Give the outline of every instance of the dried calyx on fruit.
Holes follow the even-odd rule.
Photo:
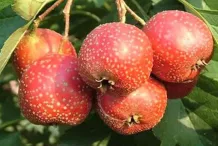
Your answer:
[[[103,93],[107,91],[122,95],[126,95],[134,90],[146,82],[150,75],[152,69],[153,61],[153,52],[148,38],[143,31],[132,25],[117,22],[100,25],[91,32],[87,36],[82,45],[81,49],[79,53],[79,72],[82,78],[87,84],[96,89],[100,89]]]
[[[108,90],[106,89],[110,89],[113,90],[114,88],[113,87],[115,84],[116,83],[112,80],[110,80],[106,77],[102,77],[102,78],[98,80],[97,78],[96,81],[97,82],[101,83],[100,84],[97,88],[99,88],[102,93],[104,93]]]

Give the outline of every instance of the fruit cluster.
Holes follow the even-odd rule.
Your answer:
[[[33,123],[46,125],[51,124],[62,124],[77,125],[84,121],[90,112],[93,103],[96,111],[104,122],[112,129],[118,133],[126,135],[136,133],[153,128],[163,117],[167,103],[167,98],[181,98],[189,94],[197,82],[198,77],[203,67],[210,61],[213,51],[213,38],[208,28],[202,20],[187,12],[170,10],[162,12],[157,14],[149,20],[142,30],[132,25],[118,22],[109,23],[101,25],[96,28],[88,34],[81,47],[78,57],[73,46],[69,41],[63,41],[62,36],[48,29],[37,29],[26,34],[17,47],[14,53],[14,64],[20,78],[20,82],[19,93],[21,110],[24,116]]]

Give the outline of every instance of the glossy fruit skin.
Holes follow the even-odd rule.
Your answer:
[[[135,134],[139,132],[153,128],[162,118],[165,112],[166,107],[167,103],[167,95],[166,90],[162,84],[156,80],[150,79],[139,88],[131,93],[127,96],[116,96],[109,94],[99,94],[97,98],[97,104],[96,109],[100,116],[107,125],[111,128],[118,133],[125,135]],[[127,119],[134,115],[141,116],[140,123],[134,123],[131,125],[127,125]]]
[[[78,56],[79,60],[79,72],[82,78],[87,84],[96,89],[100,86],[100,82],[96,82],[96,80],[101,80],[102,78],[106,78],[106,80],[110,80],[114,82],[114,86],[111,88],[106,88],[110,91],[115,92],[120,95],[127,94],[140,86],[147,81],[150,75],[152,69],[153,63],[153,53],[150,42],[145,34],[141,30],[136,27],[132,25],[118,22],[114,22],[101,25],[96,28],[91,32],[88,35],[84,41]]]
[[[93,90],[84,83],[79,76],[78,71],[78,65],[77,60],[74,56],[55,54],[50,54],[41,58],[33,63],[26,71],[23,75],[20,81],[19,95],[21,111],[26,118],[33,123],[42,125],[59,124],[77,125],[84,121],[91,109],[92,103]]]
[[[143,30],[149,38],[152,44],[152,47],[154,51],[154,60],[152,73],[156,76],[162,80],[169,82],[182,82],[194,79],[199,73],[202,69],[194,69],[194,67],[199,60],[203,60],[207,63],[211,58],[213,51],[213,40],[211,32],[203,21],[197,17],[187,12],[180,11],[176,10],[171,10],[167,11],[164,11],[157,14],[148,21],[147,25],[144,26]]]
[[[21,40],[15,50],[13,54],[13,63],[17,72],[19,77],[22,75],[26,68],[30,65],[36,60],[46,55],[46,54],[57,53],[64,54],[68,54],[76,57],[77,55],[74,47],[71,43],[70,41],[66,41],[61,45],[63,37],[58,33],[54,31],[49,29],[37,28],[38,29],[32,31],[28,31],[25,35]]]
[[[198,75],[195,79],[189,82],[179,83],[163,82],[163,84],[164,84],[167,91],[167,98],[170,99],[176,99],[183,98],[191,93],[192,91],[196,85],[198,80]]]

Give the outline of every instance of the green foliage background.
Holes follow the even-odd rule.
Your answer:
[[[10,60],[11,55],[17,44],[25,32],[31,25],[37,14],[42,12],[52,4],[51,0],[27,0],[24,2],[21,0],[0,0],[0,7],[0,73],[0,146],[29,146],[33,145],[56,146],[127,146],[218,146],[218,49],[216,48],[218,41],[218,8],[218,0],[126,0],[126,3],[140,16],[146,21],[155,14],[164,10],[174,9],[188,11],[203,19],[210,29],[214,37],[215,49],[213,59],[202,74],[194,91],[188,96],[181,100],[169,100],[166,113],[162,121],[152,130],[131,136],[124,136],[117,134],[109,129],[99,118],[94,112],[90,114],[89,118],[82,124],[76,127],[64,126],[51,126],[47,127],[31,124],[21,115],[18,103],[18,97],[8,87],[10,83],[17,79]],[[78,51],[83,40],[90,31],[100,24],[114,21],[118,21],[116,8],[114,0],[75,0],[71,13],[70,35],[70,39]],[[62,11],[64,7],[64,2],[48,16],[39,27],[52,29],[60,33],[64,32],[64,21]],[[129,15],[127,15],[127,22],[137,26],[142,27]],[[29,13],[29,9],[35,10]]]

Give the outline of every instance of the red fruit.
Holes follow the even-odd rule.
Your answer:
[[[54,31],[47,29],[43,29],[39,28],[32,32],[27,32],[20,42],[19,43],[13,55],[13,60],[15,68],[20,78],[26,68],[36,60],[40,58],[49,53],[70,54],[68,55],[77,56],[74,48],[70,41],[66,41],[64,42],[61,48],[61,45],[63,37],[59,34]]]
[[[190,94],[193,89],[196,86],[197,82],[197,78],[198,80],[197,76],[195,79],[189,82],[180,83],[176,83],[164,82],[165,88],[166,86],[167,94],[168,99],[175,99],[182,98]]]
[[[149,41],[146,35],[139,29],[133,25],[116,22],[114,23],[109,23],[99,26],[92,31],[87,37],[84,42],[81,48],[79,55],[79,72],[82,78],[87,84],[96,89],[100,88],[101,91],[109,90],[121,94],[126,94],[132,91],[142,85],[149,77],[152,68],[153,62],[153,52]]]
[[[133,134],[146,130],[153,128],[162,118],[165,111],[166,106],[167,102],[167,94],[165,89],[163,85],[154,79],[151,79],[139,88],[131,93],[127,96],[115,96],[107,93],[105,94],[100,94],[97,98],[97,110],[100,116],[108,126],[118,133],[126,135]]]
[[[202,68],[208,63],[211,58],[213,50],[213,39],[210,31],[206,25],[202,20],[195,16],[189,13],[181,11],[173,10],[158,13],[151,19],[143,29],[143,30],[151,41],[154,52],[154,64],[152,72],[160,79],[169,82],[181,82],[194,79],[199,73]]]
[[[33,123],[38,124],[46,125],[47,124],[64,124],[75,125],[79,124],[85,120],[90,111],[92,103],[92,96],[93,92],[80,78],[78,72],[77,59],[73,56],[69,56],[57,54],[50,54],[52,55],[47,55],[36,61],[29,67],[23,75],[20,82],[20,87],[19,91],[20,103],[21,110],[23,114],[27,119]]]

